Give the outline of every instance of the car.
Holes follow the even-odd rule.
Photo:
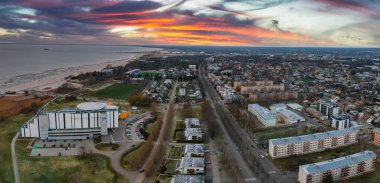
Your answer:
[[[264,155],[260,155],[260,156],[263,160],[265,157]]]
[[[142,170],[139,170],[139,174],[140,173],[144,172],[144,169],[140,169]]]

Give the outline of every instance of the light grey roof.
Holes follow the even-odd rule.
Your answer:
[[[204,158],[200,158],[196,157],[198,158],[190,157],[182,157],[179,167],[180,168],[189,167],[200,168],[205,166],[204,162]]]
[[[184,150],[185,153],[191,152],[198,153],[203,153],[204,151],[204,145],[202,144],[186,144]]]
[[[362,127],[358,126],[353,127],[347,128],[340,130],[330,131],[321,133],[317,133],[308,135],[298,136],[285,138],[275,139],[270,139],[273,145],[279,145],[293,143],[297,143],[307,141],[312,141],[327,138],[327,137],[338,136],[342,135],[349,134],[359,131],[359,129]]]
[[[374,152],[370,151],[364,151],[362,152],[343,157],[331,160],[320,162],[313,164],[304,165],[300,166],[300,170],[302,168],[306,173],[311,174],[321,172],[328,170],[342,167],[361,162],[376,158],[377,155]]]
[[[202,134],[201,128],[186,128],[185,131],[185,135],[186,137],[191,136],[201,136]]]
[[[205,181],[204,176],[200,175],[176,175],[172,178],[171,183],[204,183]]]
[[[185,121],[186,128],[188,128],[193,125],[196,126],[200,126],[200,122],[198,118],[185,118],[184,122]]]
[[[274,114],[269,111],[268,109],[257,104],[250,104],[249,103],[248,108],[251,108],[253,110],[264,119],[267,120],[271,120],[276,118]]]

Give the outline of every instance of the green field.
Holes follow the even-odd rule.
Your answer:
[[[175,174],[176,172],[176,165],[181,161],[177,160],[169,160],[165,163],[167,164],[165,165],[167,169],[165,172],[167,174]]]
[[[299,136],[308,134],[317,133],[318,132],[314,130],[305,126],[292,126],[294,127],[277,128],[269,129],[261,131],[253,132],[252,135],[253,140],[257,142],[257,143],[261,145],[264,144],[268,144],[268,139],[282,138],[294,136]]]
[[[0,183],[12,183],[14,182],[12,166],[11,153],[11,142],[16,132],[19,130],[23,123],[24,123],[32,117],[34,113],[30,113],[28,114],[20,114],[16,116],[10,118],[4,121],[0,121],[0,160],[1,164],[0,169]]]
[[[169,156],[170,159],[181,159],[182,155],[182,147],[176,146],[171,146]]]
[[[139,85],[137,84],[130,84],[116,83],[103,89],[97,91],[92,94],[94,97],[105,98],[118,99],[122,99],[126,100],[131,95],[135,92]]]
[[[57,157],[30,157],[30,151],[26,147],[30,140],[21,139],[17,141],[16,148],[18,160],[21,182],[26,183],[48,183],[53,182],[57,183],[64,182],[77,182],[100,183],[106,182],[119,183],[125,182],[124,178],[114,172],[109,165],[109,160],[105,157],[93,154],[82,157],[83,156]]]

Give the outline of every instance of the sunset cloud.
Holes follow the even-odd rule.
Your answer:
[[[379,29],[380,17],[380,5],[374,1],[366,0],[268,0],[264,1],[258,0],[161,0],[85,0],[81,1],[71,0],[5,0],[0,3],[0,42],[64,43],[117,44],[148,44],[159,45],[163,44],[178,45],[237,45],[260,46],[345,46],[378,47],[380,43]]]

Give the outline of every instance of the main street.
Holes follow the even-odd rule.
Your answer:
[[[255,176],[259,176],[263,182],[292,182],[292,179],[280,173],[279,169],[269,160],[261,157],[262,151],[246,132],[241,128],[236,120],[229,111],[209,81],[206,79],[207,77],[204,70],[204,67],[200,67],[199,71],[201,80],[206,91],[208,100],[211,101],[213,108],[217,115],[217,121],[225,135],[224,136],[225,139],[229,148],[232,150],[234,157],[240,166],[241,174],[245,180],[253,180],[249,179]],[[226,128],[230,129],[227,132]],[[251,171],[254,170],[256,174]],[[253,162],[257,162],[256,164]]]

